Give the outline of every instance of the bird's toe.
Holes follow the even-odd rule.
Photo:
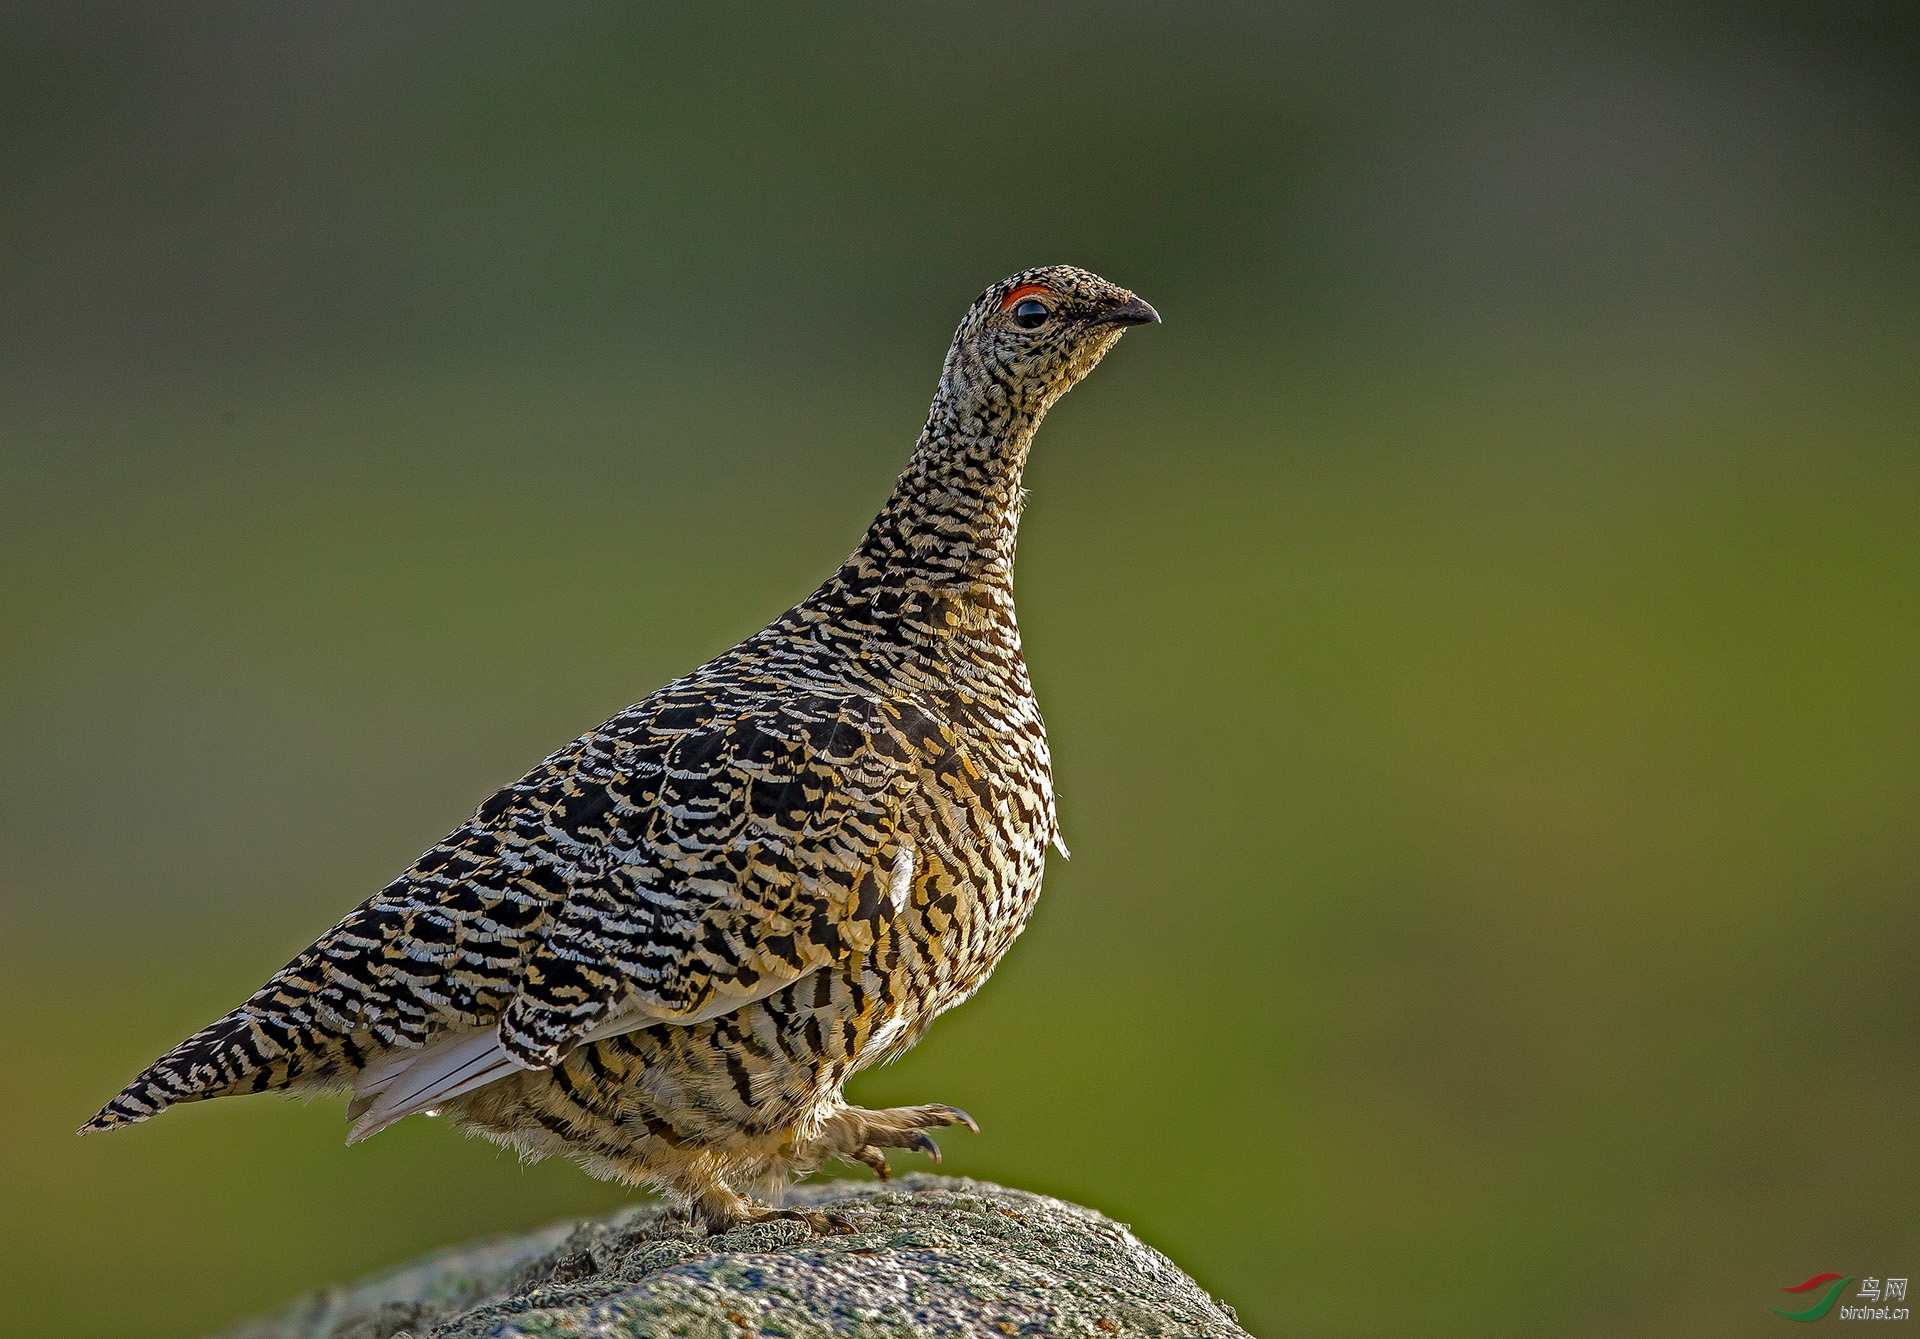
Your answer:
[[[959,1108],[941,1104],[934,1104],[924,1109],[930,1113],[938,1113],[942,1118],[938,1123],[942,1125],[964,1125],[974,1134],[979,1134],[979,1126],[969,1114]]]

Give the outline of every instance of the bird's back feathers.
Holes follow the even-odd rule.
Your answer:
[[[473,817],[271,979],[247,1004],[188,1039],[138,1077],[86,1127],[97,1130],[147,1118],[172,1103],[252,1090],[356,1086],[357,1138],[519,1069],[549,1068],[578,1044],[658,1022],[692,1023],[738,1008],[871,941],[901,847],[896,835],[901,800],[931,766],[947,779],[968,773],[952,730],[913,706],[856,694],[798,693],[724,657],[607,722],[484,803]]]

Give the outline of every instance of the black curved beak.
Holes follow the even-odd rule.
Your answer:
[[[1154,307],[1134,295],[1123,305],[1096,318],[1097,323],[1127,326],[1161,323],[1161,319]]]

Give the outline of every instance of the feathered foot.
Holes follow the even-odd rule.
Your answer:
[[[854,1234],[858,1228],[840,1213],[791,1209],[778,1209],[756,1203],[730,1190],[718,1188],[695,1201],[691,1208],[691,1218],[706,1228],[709,1236],[717,1236],[743,1225],[780,1220],[799,1221],[816,1234]]]
[[[885,1148],[911,1149],[926,1153],[937,1165],[941,1160],[941,1150],[926,1130],[962,1124],[977,1135],[979,1126],[961,1109],[941,1104],[875,1110],[847,1107],[829,1120],[823,1139],[832,1155],[868,1165],[882,1181],[891,1178]]]

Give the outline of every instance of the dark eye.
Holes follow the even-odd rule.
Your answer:
[[[1012,316],[1014,324],[1020,328],[1029,330],[1036,329],[1046,321],[1050,315],[1050,309],[1042,302],[1032,297],[1019,302],[1013,309]]]

